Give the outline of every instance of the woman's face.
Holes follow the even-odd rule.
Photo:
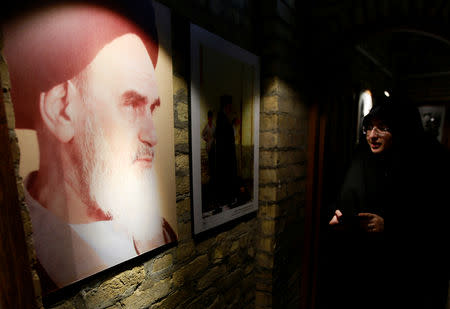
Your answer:
[[[391,148],[392,144],[392,134],[389,127],[388,127],[381,121],[377,120],[373,120],[364,130],[366,135],[367,142],[371,149],[372,153],[377,154],[385,152]]]

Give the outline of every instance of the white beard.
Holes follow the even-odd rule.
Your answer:
[[[158,187],[153,168],[144,168],[132,165],[133,160],[142,148],[131,151],[125,146],[118,151],[113,151],[104,136],[103,130],[95,121],[95,116],[88,116],[85,140],[83,164],[83,174],[88,185],[90,199],[106,214],[111,217],[117,228],[129,234],[135,240],[150,240],[162,232],[162,220],[159,207],[160,201]]]

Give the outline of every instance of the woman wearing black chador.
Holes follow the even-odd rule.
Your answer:
[[[446,248],[448,244],[448,209],[450,205],[448,195],[444,193],[450,189],[448,178],[449,167],[448,152],[436,141],[430,140],[424,133],[418,109],[412,106],[395,101],[374,106],[362,123],[367,143],[360,145],[356,152],[341,189],[334,214],[329,224],[335,233],[334,244],[333,278],[336,282],[336,287],[333,293],[335,308],[445,308],[448,285],[448,266],[449,258]]]

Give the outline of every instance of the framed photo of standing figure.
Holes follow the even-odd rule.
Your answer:
[[[259,57],[191,23],[191,112],[193,199],[194,235],[205,231],[254,211],[258,209],[258,177],[259,117]]]

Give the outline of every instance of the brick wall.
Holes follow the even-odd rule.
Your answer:
[[[14,128],[15,122],[13,106],[10,95],[10,88],[9,75],[6,63],[0,53],[0,84],[1,88],[0,99],[0,124],[1,148],[0,163],[1,177],[0,208],[1,213],[0,218],[1,247],[3,254],[1,261],[2,267],[2,274],[0,284],[5,285],[0,289],[1,305],[8,307],[15,304],[19,306],[30,307],[36,303],[40,307],[40,284],[36,273],[32,268],[35,262],[35,253],[33,248],[31,235],[32,231],[30,218],[24,201],[22,180],[19,175],[19,169],[20,153]],[[2,36],[0,32],[0,51],[2,48]],[[36,301],[30,300],[30,296],[33,300],[37,294]],[[16,254],[10,254],[13,248]],[[10,280],[7,284],[4,280]]]
[[[170,1],[162,1],[173,10],[173,84],[176,172],[177,212],[179,241],[176,245],[144,255],[75,284],[44,301],[45,306],[51,308],[256,308],[284,308],[298,304],[304,196],[306,116],[307,112],[297,93],[295,75],[289,69],[290,61],[286,53],[292,53],[295,46],[293,17],[294,1],[222,1],[216,0]],[[257,215],[250,215],[200,239],[194,239],[192,235],[189,130],[189,20],[194,22],[253,52],[259,47],[263,48],[261,63],[262,74],[260,128],[260,205]],[[32,268],[35,259],[31,238],[31,227],[26,208],[23,204],[23,188],[21,180],[17,178],[19,197]],[[19,161],[19,151],[14,133],[14,116],[11,102],[6,99],[3,105],[7,110],[10,141],[16,169]],[[39,280],[34,273],[34,281],[38,306],[42,306],[40,297]],[[270,24],[266,24],[264,13],[273,9],[275,14],[270,13]],[[7,78],[2,78],[2,88],[9,89]],[[265,34],[260,33],[259,25],[267,26]],[[2,75],[8,73],[4,63],[1,68]]]
[[[265,1],[261,13],[264,20],[262,43],[262,84],[260,124],[260,209],[258,218],[260,229],[257,244],[257,281],[256,300],[257,308],[300,308],[300,291],[301,269],[304,229],[304,213],[306,182],[306,140],[308,123],[307,118],[308,108],[302,96],[300,84],[304,77],[298,66],[302,52],[298,40],[298,34],[295,1]]]

